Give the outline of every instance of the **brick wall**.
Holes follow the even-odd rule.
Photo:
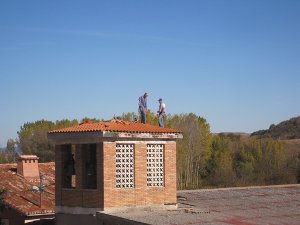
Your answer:
[[[20,158],[17,164],[17,173],[23,176],[27,179],[39,179],[39,175],[38,160],[36,156],[36,159],[24,159]]]
[[[62,172],[62,154],[61,149],[62,151],[62,145],[55,145],[55,205],[58,206],[62,205],[61,197],[62,179],[61,180]]]
[[[116,142],[106,142],[97,144],[97,189],[93,190],[86,190],[81,187],[83,175],[82,172],[82,152],[81,145],[76,146],[75,170],[76,170],[76,189],[63,189],[61,185],[62,179],[62,162],[64,146],[60,145],[56,146],[56,205],[61,206],[95,208],[103,208],[101,209],[128,207],[153,205],[172,204],[177,204],[176,193],[176,141],[168,141],[165,145],[164,157],[165,161],[164,170],[165,174],[164,181],[164,187],[147,187],[147,142],[138,142],[134,143],[135,147],[135,172],[134,177],[135,183],[135,187],[131,189],[122,189],[116,188]]]
[[[123,207],[144,206],[151,205],[172,204],[176,204],[177,201],[176,196],[176,142],[167,142],[165,145],[165,187],[147,187],[147,142],[141,142],[135,143],[135,188],[131,189],[122,189],[116,188],[116,151],[115,153],[116,143],[112,142],[105,142],[104,145],[104,208]]]
[[[97,189],[91,189],[87,190],[82,188],[83,170],[83,165],[82,161],[84,148],[83,150],[81,145],[76,145],[75,160],[76,181],[76,185],[74,189],[64,188],[62,187],[63,177],[63,168],[62,168],[65,155],[66,155],[64,150],[69,147],[65,145],[56,145],[56,157],[55,161],[56,169],[56,206],[82,207],[87,208],[103,208],[103,189],[101,179],[104,176],[101,176],[102,172],[102,161],[103,149],[102,144],[98,144],[96,152],[97,156]]]

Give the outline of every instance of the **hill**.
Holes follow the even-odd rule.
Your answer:
[[[300,139],[300,116],[298,116],[282,122],[277,125],[272,124],[269,128],[269,129],[264,130],[260,130],[252,133],[251,136],[253,136],[259,138],[269,138],[285,140],[296,139]]]

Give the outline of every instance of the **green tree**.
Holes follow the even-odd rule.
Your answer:
[[[279,184],[285,175],[284,171],[285,161],[286,161],[284,152],[282,144],[280,142],[272,140],[273,139],[269,139],[262,142],[262,149],[263,163],[260,165],[262,173],[264,174],[265,180],[267,184]]]
[[[121,120],[133,122],[140,122],[140,115],[139,115],[134,112],[129,112],[127,113],[123,113],[120,117]],[[149,109],[146,115],[146,123],[149,124],[154,125],[158,125],[158,119],[156,114],[150,110]]]
[[[158,119],[157,114],[156,114],[153,112],[149,110],[148,111],[146,115],[146,120],[147,124],[156,125],[157,127],[158,123]]]
[[[215,186],[231,186],[234,184],[235,180],[235,174],[233,168],[233,157],[232,152],[230,148],[230,140],[227,136],[218,135],[213,138],[212,145],[212,154],[207,168],[209,173],[208,180],[209,184]]]
[[[300,183],[300,153],[298,153],[294,154],[290,155],[292,156],[286,157],[286,161],[285,164],[283,180],[279,181],[282,183]]]
[[[17,154],[15,150],[15,147],[16,143],[13,139],[8,139],[5,153],[6,153],[7,159],[7,161],[10,163],[12,163],[16,162]]]
[[[210,157],[211,151],[211,135],[209,125],[204,118],[199,117],[191,113],[189,114],[176,115],[172,117],[168,116],[167,120],[169,125],[182,131],[183,135],[183,139],[177,142],[177,162],[178,184],[179,189],[190,189],[199,188],[202,184],[202,177],[206,176],[206,170],[207,162]]]
[[[0,163],[3,164],[8,163],[12,163],[16,162],[17,154],[15,150],[15,148],[16,142],[12,139],[8,139],[6,149],[5,147],[5,151],[0,151]]]
[[[253,149],[248,148],[248,144],[243,144],[245,145],[242,145],[240,150],[235,153],[235,157],[234,161],[236,174],[240,184],[245,185],[252,182],[250,181],[253,180],[255,173],[255,166],[256,160],[253,153],[254,153]]]
[[[292,183],[297,182],[296,175],[297,162],[297,158],[292,158],[288,159],[285,152],[282,144],[278,141],[271,139],[264,139],[249,138],[245,142],[241,143],[240,148],[235,154],[235,160],[234,164],[236,173],[239,180],[239,184],[246,185],[264,185],[269,184]]]
[[[298,156],[288,157],[281,142],[271,139],[247,137],[230,133],[225,133],[213,136],[210,131],[210,127],[206,120],[192,113],[188,114],[183,114],[167,115],[165,118],[165,126],[178,129],[183,132],[183,139],[177,141],[177,185],[179,189],[191,189],[200,188],[206,186],[227,186],[290,183],[300,181],[300,153]],[[53,122],[44,120],[24,124],[18,133],[19,137],[17,143],[24,154],[35,154],[39,156],[42,162],[54,160],[54,146],[47,138],[47,131],[54,129],[58,129],[78,125],[78,120],[65,120]],[[147,124],[158,125],[158,120],[155,113],[149,111],[147,114]],[[138,116],[135,112],[123,113],[120,118],[127,121],[134,121]],[[0,163],[7,163],[9,158],[7,152],[0,152]],[[15,146],[14,142],[11,138],[7,144],[7,149],[12,152]],[[84,118],[83,121],[88,120],[94,122],[103,121],[95,118]]]
[[[52,142],[48,140],[47,136],[48,130],[59,129],[72,126],[79,124],[77,120],[63,120],[54,122],[50,121],[42,120],[37,121],[29,123],[25,123],[20,129],[18,133],[18,145],[21,150],[23,154],[34,154],[39,157],[41,162],[48,162],[54,160],[54,146]]]
[[[239,149],[235,154],[234,161],[235,169],[239,182],[241,185],[254,184],[260,184],[264,182],[264,177],[260,171],[261,170],[261,166],[263,163],[262,149],[261,144],[261,140],[258,140],[254,138],[249,138],[239,144]]]
[[[8,163],[7,157],[5,153],[5,152],[0,151],[0,164],[3,164]]]
[[[44,120],[40,120],[33,123],[26,123],[21,127],[19,132],[18,133],[19,140],[18,144],[23,154],[33,154],[37,155],[40,159],[41,163],[42,162],[52,161],[54,158],[54,145],[48,140],[47,136],[47,132],[50,130],[55,129],[55,125],[53,122]]]
[[[139,120],[139,115],[138,115],[134,112],[130,112],[126,113],[123,113],[121,117],[122,120],[126,121],[135,122],[135,121],[138,122]]]

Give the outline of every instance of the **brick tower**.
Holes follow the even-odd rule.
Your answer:
[[[56,150],[55,154],[56,188],[55,196],[56,206],[56,213],[73,214],[91,214],[97,211],[102,211],[117,210],[126,207],[141,207],[146,206],[173,207],[177,205],[176,192],[176,139],[182,138],[182,134],[178,130],[169,128],[162,128],[146,124],[127,122],[119,120],[113,120],[109,122],[92,123],[88,122],[73,127],[50,131],[47,137],[55,143]]]

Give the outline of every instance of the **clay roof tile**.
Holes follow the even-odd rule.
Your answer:
[[[55,195],[54,187],[55,181],[55,168],[54,163],[39,163],[39,169],[42,175],[44,173],[44,190],[45,190],[42,194],[42,207],[39,206],[39,193],[33,191],[33,186],[34,184],[30,182],[23,177],[12,171],[16,171],[17,165],[15,164],[1,164],[0,167],[0,189],[4,189],[5,191],[3,202],[6,205],[24,215],[49,214],[53,214],[54,210],[55,202],[54,203]]]
[[[163,128],[156,126],[148,124],[139,123],[135,122],[131,122],[119,120],[113,120],[109,122],[102,122],[92,123],[90,122],[86,123],[82,123],[76,126],[60,129],[49,131],[49,133],[68,133],[89,132],[101,132],[105,131],[116,132],[140,133],[180,133],[180,131],[176,129],[170,128]]]

